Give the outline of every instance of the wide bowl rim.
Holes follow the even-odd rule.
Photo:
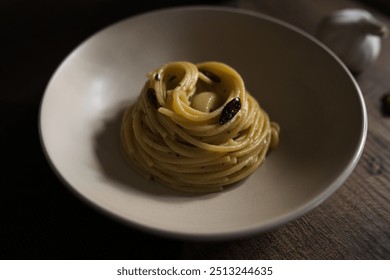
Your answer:
[[[347,178],[351,175],[357,164],[363,152],[367,136],[368,124],[368,120],[366,107],[363,95],[359,86],[353,75],[339,58],[326,46],[312,35],[291,24],[268,15],[253,11],[239,8],[215,6],[181,6],[154,10],[128,17],[113,23],[99,30],[88,37],[74,48],[64,58],[53,73],[47,84],[39,107],[38,124],[38,129],[41,146],[49,165],[56,175],[67,188],[79,198],[90,206],[111,217],[125,224],[146,232],[170,238],[189,240],[224,240],[242,238],[273,229],[292,221],[300,217],[309,212],[321,204],[340,188]],[[62,68],[82,46],[95,36],[120,23],[142,17],[150,17],[156,14],[171,12],[195,12],[207,11],[227,13],[231,13],[253,17],[271,22],[299,34],[308,40],[313,42],[319,47],[326,51],[343,69],[347,74],[356,90],[356,97],[359,102],[362,119],[360,136],[358,142],[357,148],[345,168],[330,185],[316,196],[295,210],[265,224],[226,232],[209,233],[205,232],[201,234],[158,228],[151,225],[142,224],[123,217],[99,205],[83,195],[73,186],[68,181],[54,163],[45,143],[45,130],[43,124],[43,112],[48,94],[49,87],[60,73]]]

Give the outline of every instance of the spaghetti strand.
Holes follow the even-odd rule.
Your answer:
[[[181,61],[168,63],[148,74],[148,79],[136,103],[129,107],[124,114],[121,127],[122,148],[130,164],[148,178],[156,179],[175,189],[187,192],[212,192],[221,191],[225,187],[241,180],[253,173],[264,161],[268,151],[278,146],[280,129],[277,123],[271,122],[267,114],[245,88],[242,78],[234,69],[220,62],[206,62],[198,64]]]

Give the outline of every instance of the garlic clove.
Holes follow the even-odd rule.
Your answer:
[[[345,9],[336,11],[323,19],[317,29],[317,38],[330,48],[346,65],[353,73],[359,73],[375,61],[379,55],[381,48],[382,38],[387,35],[387,27],[372,16],[368,11],[360,9]]]
[[[218,97],[216,93],[214,92],[205,91],[205,92],[198,93],[194,95],[192,100],[191,105],[193,108],[203,112],[207,112],[208,113],[214,111],[218,106]]]

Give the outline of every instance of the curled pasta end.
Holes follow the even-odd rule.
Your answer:
[[[267,114],[245,88],[242,78],[234,69],[220,62],[207,62],[196,64],[181,61],[168,63],[150,73],[141,95],[137,102],[126,111],[122,120],[121,135],[123,150],[129,160],[138,171],[175,189],[187,192],[199,192],[203,193],[220,191],[252,174],[264,161],[268,151],[277,147],[279,142],[280,126],[276,123],[270,121]]]

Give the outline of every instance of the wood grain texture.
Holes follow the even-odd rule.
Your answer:
[[[302,217],[276,229],[247,239],[224,242],[186,242],[154,236],[128,227],[111,219],[92,209],[66,189],[50,168],[43,154],[37,129],[39,105],[46,85],[55,69],[66,55],[83,40],[109,24],[130,16],[153,9],[182,4],[216,4],[221,1],[158,1],[157,5],[142,1],[108,0],[92,1],[60,0],[55,2],[18,0],[20,1],[2,1],[0,5],[2,36],[2,91],[0,95],[0,121],[2,156],[2,172],[0,178],[0,259],[234,259],[390,259],[390,117],[382,116],[380,98],[390,91],[390,37],[385,38],[379,60],[356,78],[367,105],[369,125],[366,146],[356,169],[339,190],[321,205]],[[230,5],[248,8],[272,15],[313,33],[321,17],[333,10],[348,7],[364,7],[390,27],[390,15],[367,4],[369,0],[364,2],[347,0],[260,0],[227,1]]]
[[[187,243],[183,245],[182,258],[189,259],[193,258],[198,259],[390,259],[390,118],[382,116],[380,98],[390,91],[390,38],[386,37],[383,42],[383,47],[379,60],[356,78],[365,99],[369,119],[368,134],[365,148],[360,160],[354,171],[342,187],[323,204],[306,215],[286,225],[269,232],[261,234],[254,238],[232,242],[212,243]],[[368,9],[379,19],[390,27],[390,18],[376,10],[354,1],[311,1],[307,0],[291,1],[286,0],[272,1],[244,1],[239,1],[239,6],[252,9],[274,16],[291,23],[313,34],[320,19],[329,12],[337,9],[349,7],[359,7]]]

